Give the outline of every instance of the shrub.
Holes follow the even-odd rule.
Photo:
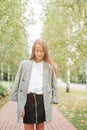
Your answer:
[[[8,90],[7,92],[6,88],[4,88],[4,86],[0,84],[0,97],[8,95]]]

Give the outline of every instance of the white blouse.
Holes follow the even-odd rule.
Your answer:
[[[34,62],[32,66],[31,75],[29,83],[28,92],[28,93],[33,92],[31,93],[42,94],[43,92],[43,61],[42,61],[38,63]]]

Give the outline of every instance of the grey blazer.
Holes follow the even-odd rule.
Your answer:
[[[17,121],[19,122],[21,118],[22,111],[24,108],[26,102],[28,89],[28,85],[30,78],[32,66],[33,60],[25,60],[21,62],[17,73],[16,76],[13,86],[12,91],[10,98],[10,100],[15,101],[17,101]],[[43,90],[44,104],[45,110],[46,122],[50,122],[52,119],[52,103],[58,103],[58,97],[57,82],[56,77],[54,71],[51,66],[52,65],[47,64],[44,60],[43,65]]]

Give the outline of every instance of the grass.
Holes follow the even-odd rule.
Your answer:
[[[0,101],[0,109],[7,103],[9,99],[9,95],[6,96],[1,98]]]
[[[57,105],[58,108],[67,118],[78,130],[87,130],[87,90],[77,90],[73,89],[68,93],[67,94],[65,88],[59,87],[59,91],[60,103],[61,104]]]

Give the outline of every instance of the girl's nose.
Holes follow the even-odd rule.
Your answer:
[[[39,52],[38,55],[41,55],[41,52]]]

